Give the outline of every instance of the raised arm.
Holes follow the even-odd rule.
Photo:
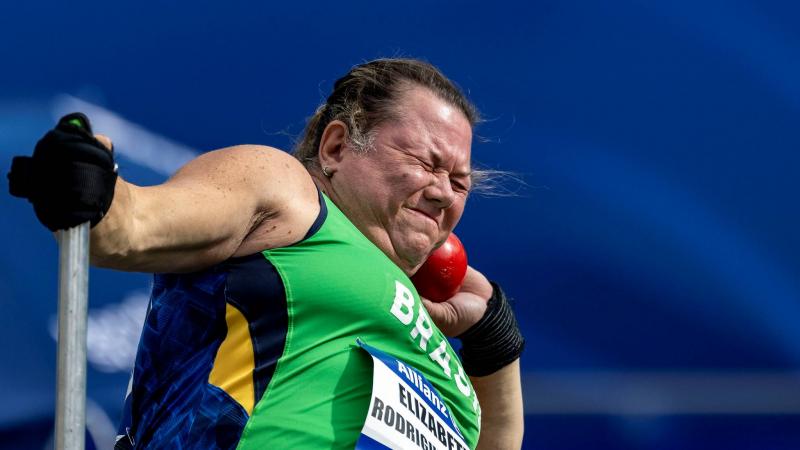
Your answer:
[[[164,184],[148,187],[136,186],[121,179],[117,181],[115,197],[106,217],[91,231],[91,255],[93,264],[121,270],[154,272],[176,272],[196,270],[235,256],[250,254],[261,250],[290,244],[300,239],[318,213],[317,193],[312,180],[300,163],[286,153],[269,147],[244,145],[206,153],[191,161]]]
[[[524,418],[520,374],[519,358],[524,342],[512,312],[499,286],[491,284],[483,275],[472,267],[468,267],[467,274],[459,292],[446,302],[438,303],[423,300],[433,320],[445,334],[462,339],[462,363],[473,384],[481,406],[481,431],[477,449],[486,450],[512,450],[521,448],[524,429]]]
[[[110,140],[105,136],[93,135],[88,119],[83,114],[75,113],[63,117],[38,143],[32,156],[15,156],[9,176],[9,187],[12,195],[29,199],[41,223],[53,231],[70,228],[87,221],[92,223],[90,247],[92,263],[99,266],[131,271],[162,272],[193,271],[227,259],[293,243],[301,239],[313,222],[319,210],[317,193],[312,179],[303,166],[288,154],[269,147],[250,145],[232,147],[207,153],[190,162],[165,183],[149,187],[136,186],[118,177]]]

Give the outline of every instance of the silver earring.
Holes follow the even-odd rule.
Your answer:
[[[329,168],[327,166],[323,166],[322,169],[323,174],[327,177],[330,178],[332,175],[333,174],[329,172]]]

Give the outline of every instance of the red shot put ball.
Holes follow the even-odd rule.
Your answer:
[[[461,242],[455,234],[451,233],[443,245],[433,251],[427,260],[411,278],[419,294],[426,299],[437,302],[442,302],[447,300],[457,293],[464,279],[467,269],[467,258],[465,250]]]

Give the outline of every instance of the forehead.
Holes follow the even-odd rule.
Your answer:
[[[396,120],[379,128],[387,132],[387,137],[405,141],[411,145],[442,154],[438,156],[454,159],[456,163],[469,165],[472,136],[472,127],[464,113],[459,108],[444,100],[428,89],[423,87],[414,87],[402,90],[395,107]]]

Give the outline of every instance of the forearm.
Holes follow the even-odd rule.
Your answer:
[[[517,449],[521,448],[524,428],[524,418],[520,377],[520,372],[519,359],[490,375],[481,377],[470,377],[481,405],[482,414],[481,419],[481,432],[477,449],[486,450],[496,450]]]
[[[461,354],[463,367],[470,377],[482,409],[481,422],[481,431],[478,448],[496,450],[519,449],[522,443],[523,427],[523,413],[519,358],[524,346],[524,340],[510,305],[499,285],[491,283],[491,296],[486,305],[486,310],[482,318],[459,337],[462,342]]]
[[[244,208],[233,210],[241,204],[216,197],[201,186],[189,190],[169,183],[150,187],[138,187],[119,178],[116,186],[114,200],[105,218],[92,229],[90,243],[92,264],[101,267],[130,271],[155,272],[167,271],[174,272],[196,269],[225,259],[232,254],[248,229],[252,214],[243,214]]]
[[[119,177],[116,182],[114,199],[104,218],[90,231],[90,258],[93,265],[101,267],[114,267],[114,263],[125,259],[127,255],[131,253],[131,244],[132,216],[126,212],[131,211],[131,193],[132,185]]]

